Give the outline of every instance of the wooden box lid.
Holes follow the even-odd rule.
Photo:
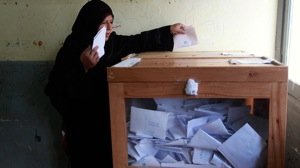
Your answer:
[[[173,52],[150,52],[146,53],[141,53],[135,56],[142,59],[138,63],[131,67],[109,67],[107,70],[109,82],[182,82],[191,78],[202,81],[209,81],[254,82],[271,82],[269,81],[278,82],[285,82],[289,79],[287,73],[288,67],[275,60],[269,58],[240,53],[242,54],[224,54],[216,52],[183,52],[179,53]],[[267,62],[269,63],[262,63]]]

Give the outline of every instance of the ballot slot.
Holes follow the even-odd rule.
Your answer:
[[[269,99],[254,99],[252,108],[248,105],[244,99],[234,99],[226,98],[222,99],[212,98],[201,98],[197,99],[179,98],[128,98],[125,100],[126,108],[128,165],[132,167],[138,167],[142,166],[151,167],[190,167],[202,165],[207,165],[219,167],[242,167],[247,164],[251,167],[266,167],[267,161],[268,127]]]

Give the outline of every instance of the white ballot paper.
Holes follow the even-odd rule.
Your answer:
[[[128,154],[134,158],[136,159],[134,160],[139,160],[143,157],[139,156],[139,155],[135,149],[133,145],[133,143],[128,142]]]
[[[218,147],[218,151],[220,151],[229,162],[236,168],[242,168],[246,166],[246,164],[248,168],[253,168],[257,167],[262,163],[259,163],[259,159],[261,156],[265,147],[266,147],[266,143],[255,131],[249,124],[246,124],[241,128],[229,138],[220,146]]]
[[[257,59],[253,58],[255,59],[231,59],[227,61],[231,64],[270,64],[275,60],[269,59],[271,58],[265,59]]]
[[[178,140],[172,141],[163,145],[167,146],[183,146],[187,145],[187,140],[185,139],[180,139]]]
[[[185,29],[185,34],[178,34],[174,36],[174,47],[173,49],[181,48],[186,47],[193,46],[191,45],[195,45],[199,42],[198,41],[197,37],[196,32],[193,26],[189,25],[191,26],[186,26]]]
[[[201,129],[207,133],[211,135],[229,135],[229,133],[225,126],[221,120],[222,119],[217,119],[217,120],[210,122],[201,126],[200,125],[200,129]]]
[[[216,167],[227,168],[233,168],[224,160],[226,159],[222,157],[224,156],[220,156],[219,154],[214,153],[214,154],[210,162],[212,164],[216,166]]]
[[[174,168],[217,168],[216,166],[212,165],[205,165],[191,164],[187,164],[180,162],[176,162],[178,163],[161,163],[161,167]]]
[[[177,162],[172,156],[168,155],[167,155],[159,162],[164,163],[176,163]]]
[[[101,28],[95,36],[93,40],[93,44],[92,48],[96,47],[97,45],[98,47],[98,49],[97,50],[99,58],[101,58],[105,53],[104,49],[106,34],[106,27],[104,26],[105,27]]]
[[[141,58],[129,58],[127,59],[122,61],[112,66],[115,67],[132,67],[141,61]]]
[[[130,131],[138,133],[140,133],[152,136],[157,138],[164,139],[165,139],[166,136],[169,116],[171,113],[164,112],[152,110],[143,109],[135,107],[131,107],[131,114]]]
[[[187,124],[187,138],[190,138],[198,131],[199,127],[205,124],[209,121],[209,117],[201,117],[199,118],[193,119],[188,121]]]
[[[193,137],[189,143],[188,146],[196,148],[198,148],[210,150],[216,150],[221,144],[221,142],[220,142],[216,139],[205,132],[203,130],[199,129],[198,131]]]
[[[210,160],[212,159],[214,152],[213,150],[209,150],[197,148],[194,149],[193,158],[193,163],[200,164],[208,164],[206,165],[210,164]]]
[[[148,156],[146,156],[141,159],[137,162],[132,164],[131,166],[143,167],[147,166],[148,167],[160,167],[160,164],[154,156],[150,155]]]
[[[144,157],[149,155],[153,155],[154,156],[157,152],[158,151],[154,146],[153,142],[151,140],[143,139],[136,145],[135,144],[135,149],[139,155],[139,156]]]

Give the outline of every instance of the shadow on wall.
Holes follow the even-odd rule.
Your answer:
[[[66,167],[66,157],[62,148],[60,139],[61,119],[59,115],[51,105],[43,90],[46,84],[48,75],[53,65],[53,62],[30,62],[26,61],[18,62],[4,61],[0,63],[0,144],[1,142],[0,159],[1,167],[18,168],[20,167],[25,168],[62,168]]]

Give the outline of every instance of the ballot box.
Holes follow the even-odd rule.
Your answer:
[[[231,167],[252,167],[254,162],[261,163],[270,168],[285,166],[285,151],[287,108],[287,95],[288,67],[275,60],[266,57],[240,53],[196,52],[150,52],[130,56],[120,63],[107,69],[109,88],[111,126],[112,136],[113,162],[114,168],[148,166],[144,162],[132,164],[132,160],[143,159],[146,163],[151,163],[149,167],[195,167],[203,165]],[[168,151],[180,151],[182,155],[178,158],[172,154],[168,155],[164,152],[157,154],[159,150]],[[178,133],[177,125],[185,128],[182,134]],[[264,131],[259,132],[263,126],[254,126],[258,123],[265,125]],[[191,108],[191,102],[198,105]],[[256,120],[248,120],[248,118],[259,118]],[[163,155],[165,159],[157,159]],[[214,136],[218,133],[223,136]],[[139,136],[147,138],[138,139]],[[185,154],[192,157],[188,159]],[[169,123],[176,120],[175,124]],[[187,145],[181,148],[182,144]]]

